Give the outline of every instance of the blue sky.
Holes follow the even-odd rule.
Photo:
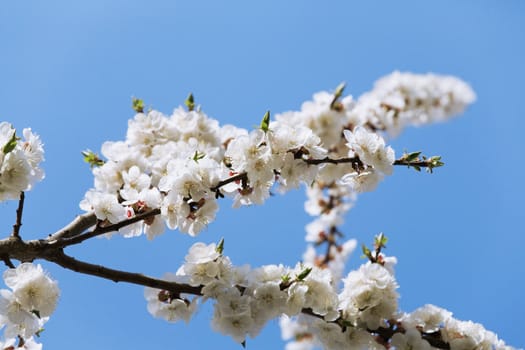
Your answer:
[[[80,213],[78,203],[92,183],[89,167],[82,162],[80,151],[89,148],[97,151],[104,140],[123,140],[131,113],[131,96],[143,98],[148,105],[169,114],[192,91],[204,111],[221,122],[251,128],[268,109],[275,113],[297,108],[316,91],[335,88],[342,80],[347,82],[347,91],[356,97],[370,89],[376,79],[395,70],[456,75],[471,83],[479,100],[459,119],[435,126],[408,130],[392,143],[399,154],[405,149],[443,155],[446,166],[430,176],[399,168],[373,193],[362,195],[348,217],[343,232],[367,244],[380,231],[390,237],[387,253],[398,257],[397,277],[400,283],[401,309],[409,311],[429,302],[452,310],[457,317],[482,323],[513,346],[525,347],[521,323],[524,309],[525,265],[522,261],[524,188],[523,183],[523,83],[525,79],[525,3],[520,1],[317,1],[100,1],[79,2],[57,1],[4,1],[0,10],[0,119],[12,122],[19,129],[29,126],[41,136],[46,145],[46,180],[28,193],[22,235],[26,238],[39,238],[55,231]],[[191,324],[169,324],[148,316],[142,288],[95,279],[45,264],[62,288],[61,302],[41,338],[45,349],[140,349],[156,347],[164,349],[195,348],[239,349],[232,340],[213,332],[208,325],[212,310],[204,307]],[[303,211],[303,191],[272,198],[265,206],[232,210],[224,200],[217,220],[197,239],[208,243],[226,238],[226,252],[236,264],[296,263],[304,250],[304,226],[310,219]],[[173,231],[155,240],[96,239],[69,251],[81,259],[157,276],[177,269],[193,239]],[[256,339],[248,341],[248,349],[282,349],[278,327],[273,323]],[[9,233],[14,220],[15,202],[0,205],[1,232]],[[348,265],[357,267],[362,261],[356,253]]]

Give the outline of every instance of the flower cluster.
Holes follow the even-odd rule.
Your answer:
[[[509,350],[513,347],[508,346],[492,332],[485,329],[482,325],[469,321],[461,321],[452,317],[452,313],[447,310],[428,304],[408,314],[403,314],[398,320],[400,327],[403,327],[404,332],[400,332],[392,337],[392,344],[395,350],[416,349],[430,350],[434,348],[430,346],[428,341],[433,335],[440,334],[444,342],[448,343],[451,350],[485,349]],[[422,332],[427,335],[427,340],[421,337]]]
[[[407,125],[420,125],[443,121],[463,112],[465,108],[475,100],[475,94],[466,83],[453,76],[441,76],[433,74],[419,75],[408,73],[395,72],[377,81],[373,90],[361,96],[352,112],[355,119],[359,120],[375,130],[384,130],[393,135],[399,134]]]
[[[44,151],[39,136],[33,134],[30,128],[26,128],[22,130],[23,139],[16,135],[16,131],[8,122],[0,122],[0,202],[5,200],[18,199],[21,192],[30,190],[37,181],[41,181],[44,177],[44,172],[39,166],[44,158]]]
[[[457,78],[430,74],[422,75],[396,72],[378,81],[373,91],[362,96],[355,102],[349,97],[341,98],[342,86],[332,95],[325,93],[317,93],[312,101],[304,103],[300,112],[290,112],[276,116],[277,120],[310,126],[319,135],[323,135],[322,140],[328,151],[327,156],[333,159],[348,157],[349,162],[345,164],[327,164],[320,170],[318,178],[307,189],[306,211],[317,218],[306,226],[308,246],[302,260],[320,267],[330,270],[336,281],[341,280],[347,259],[356,246],[356,240],[337,243],[343,237],[338,228],[343,224],[345,215],[353,206],[357,193],[374,190],[383,177],[392,173],[395,154],[392,148],[386,146],[382,133],[396,135],[405,127],[411,124],[418,125],[446,119],[459,113],[476,98],[469,86]],[[294,337],[286,337],[302,339],[300,343],[293,341],[288,344],[289,349],[306,349],[317,341],[315,334],[305,332],[304,318],[286,319],[280,320],[289,328],[298,330]],[[371,309],[361,322],[374,324],[380,321],[379,317],[374,318]],[[379,254],[385,267],[391,268],[391,262],[396,258],[387,258]],[[379,310],[383,307],[396,308],[395,303],[374,306]],[[345,279],[364,276],[356,272]],[[351,312],[349,303],[346,311],[349,317]]]
[[[339,317],[338,306],[338,298],[332,284],[332,277],[328,270],[322,270],[315,267],[298,264],[294,269],[278,265],[269,265],[253,269],[248,266],[234,267],[229,258],[222,254],[222,245],[196,243],[190,249],[184,263],[175,275],[170,276],[169,280],[200,287],[202,300],[215,299],[212,327],[219,332],[230,336],[239,343],[243,343],[247,336],[255,337],[267,322],[283,314],[294,316],[306,309],[327,320],[333,321]],[[147,288],[145,293],[148,304],[148,310],[155,316],[170,321],[182,319],[188,321],[195,308],[195,297],[191,302],[186,295],[172,295],[167,299],[169,292]]]
[[[152,209],[160,209],[160,217],[126,227],[121,233],[126,237],[136,236],[144,232],[151,238],[163,232],[165,227],[196,235],[214,219],[218,208],[217,199],[226,195],[231,196],[236,206],[262,202],[269,196],[272,185],[278,183],[281,190],[296,188],[303,182],[311,183],[317,174],[319,166],[307,164],[303,159],[323,157],[326,152],[320,145],[320,139],[310,129],[300,125],[294,127],[277,122],[251,132],[228,125],[222,126],[199,110],[185,110],[178,108],[170,118],[158,112],[139,113],[130,121],[126,142],[106,142],[101,149],[107,160],[93,169],[95,187],[87,192],[80,205],[82,209],[94,212],[99,220],[108,224],[115,224]]]
[[[271,188],[276,184],[281,192],[298,187],[301,183],[330,185],[337,182],[350,187],[353,193],[373,190],[382,177],[392,173],[395,154],[377,131],[386,128],[379,128],[375,116],[361,111],[371,98],[366,95],[355,104],[351,96],[343,97],[343,85],[333,93],[323,92],[315,94],[313,100],[304,103],[300,111],[287,112],[276,116],[273,122],[266,113],[260,128],[250,132],[230,125],[221,125],[194,106],[193,99],[188,110],[178,107],[170,117],[154,110],[146,112],[140,107],[136,116],[129,122],[126,140],[103,143],[102,153],[106,160],[93,157],[94,188],[88,191],[80,205],[85,211],[94,211],[100,222],[114,224],[154,209],[160,209],[160,216],[128,227],[120,232],[127,237],[137,236],[145,232],[150,239],[164,232],[165,227],[196,235],[214,219],[218,208],[217,199],[226,196],[232,197],[234,206],[261,204],[269,197]],[[452,115],[474,99],[473,94],[466,84],[449,77],[421,76],[398,73],[379,82],[373,96],[393,95],[411,102],[403,106],[404,113],[421,114],[423,107],[431,110],[425,120]],[[397,117],[406,123],[420,123],[415,118]],[[396,85],[385,81],[401,81]],[[383,86],[394,86],[389,90]],[[404,96],[405,92],[413,95]]]
[[[348,274],[341,291],[336,287],[329,269],[323,269],[301,263],[292,268],[279,265],[268,265],[257,268],[246,266],[237,267],[222,253],[223,245],[195,243],[190,249],[184,263],[175,274],[165,275],[166,280],[199,288],[196,296],[177,294],[164,290],[146,288],[145,293],[149,312],[154,316],[171,322],[182,320],[188,322],[197,309],[198,300],[214,300],[212,328],[221,333],[232,337],[236,342],[245,344],[247,337],[255,337],[269,320],[282,316],[280,321],[285,339],[294,338],[287,346],[287,350],[312,349],[317,345],[327,349],[376,349],[380,350],[437,349],[440,344],[434,337],[440,334],[442,343],[448,343],[451,350],[488,349],[507,350],[511,349],[494,334],[478,324],[455,320],[450,312],[431,305],[427,305],[409,314],[398,312],[398,287],[391,266],[368,262]],[[392,260],[383,256],[382,261]]]
[[[38,345],[33,342],[32,337],[43,329],[43,325],[49,318],[56,306],[59,295],[59,289],[56,281],[52,280],[43,270],[41,266],[30,263],[23,263],[15,268],[9,269],[4,272],[3,276],[6,286],[11,289],[0,289],[0,327],[5,326],[4,335],[8,340],[6,344],[14,343],[14,339],[18,337],[23,340],[23,343],[26,349],[39,349]]]

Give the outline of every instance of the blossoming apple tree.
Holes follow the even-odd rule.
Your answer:
[[[376,235],[373,246],[361,248],[368,261],[355,270],[345,274],[345,261],[356,246],[355,239],[345,240],[339,228],[358,193],[374,190],[383,178],[392,174],[396,165],[430,172],[443,165],[439,156],[425,156],[420,152],[397,154],[385,141],[399,134],[406,127],[445,120],[462,112],[476,98],[469,85],[454,77],[396,72],[379,80],[373,90],[356,100],[344,95],[344,84],[329,92],[320,92],[302,105],[301,109],[272,116],[267,111],[258,127],[250,131],[230,125],[223,125],[208,116],[196,105],[192,95],[170,116],[146,108],[140,99],[132,100],[136,115],[129,122],[125,141],[104,142],[101,152],[103,157],[89,150],[82,153],[92,168],[95,183],[79,204],[84,212],[58,231],[38,240],[24,240],[20,232],[23,216],[24,193],[45,177],[41,166],[44,156],[43,143],[28,127],[20,132],[7,122],[0,123],[0,201],[19,200],[12,233],[0,241],[0,256],[7,268],[2,275],[7,289],[0,290],[0,326],[4,329],[0,349],[41,349],[35,338],[54,311],[60,292],[56,283],[35,260],[44,260],[75,272],[143,286],[148,312],[169,322],[189,321],[201,303],[213,303],[212,328],[245,346],[248,337],[255,337],[270,319],[279,318],[287,349],[443,349],[460,350],[483,349],[511,349],[492,332],[475,323],[454,319],[451,312],[432,305],[425,305],[410,313],[400,311],[394,267],[397,258],[385,255],[386,235]],[[301,186],[306,188],[305,210],[315,218],[306,228],[307,251],[295,266],[271,265],[257,267],[237,266],[228,258],[223,239],[211,244],[196,242],[190,249],[179,269],[156,278],[78,260],[67,253],[67,248],[98,236],[120,235],[130,238],[144,235],[151,240],[168,230],[176,230],[196,237],[202,229],[212,225],[220,204],[231,200],[234,207],[263,204],[273,191],[283,193]]]

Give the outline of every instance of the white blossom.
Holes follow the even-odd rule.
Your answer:
[[[431,350],[432,348],[426,340],[422,339],[421,334],[417,329],[413,328],[408,328],[405,333],[397,333],[392,336],[391,347],[396,350],[411,350],[415,349],[422,350]]]
[[[16,130],[8,122],[0,122],[0,201],[14,199],[18,199],[21,191],[27,191],[31,190],[34,184],[44,178],[44,172],[39,166],[44,158],[44,152],[42,143],[37,135],[32,133],[30,128],[23,129],[22,133],[24,140],[16,135]]]
[[[3,277],[7,286],[11,288],[16,299],[24,309],[31,311],[36,310],[42,318],[51,315],[55,308],[59,297],[59,289],[56,281],[47,276],[40,265],[35,265],[31,263],[22,263],[14,269],[9,269],[4,272]]]
[[[418,328],[425,332],[436,332],[452,317],[452,313],[444,309],[437,307],[433,305],[428,304],[417,309],[410,314],[406,314],[401,318],[401,322],[407,327]]]
[[[273,182],[274,176],[274,167],[271,149],[265,133],[261,129],[253,130],[248,136],[241,136],[231,141],[228,145],[225,155],[230,161],[233,170],[238,173],[246,172],[250,185],[255,186],[260,183],[262,184]]]
[[[391,147],[387,147],[383,138],[376,133],[368,131],[363,127],[357,127],[352,131],[345,129],[344,131],[344,135],[347,141],[347,145],[350,150],[349,153],[349,157],[357,155],[362,162],[387,175],[392,174],[395,157],[394,151]]]
[[[148,312],[155,317],[164,319],[169,322],[176,322],[183,319],[187,324],[197,309],[197,302],[198,298],[194,297],[191,301],[183,296],[175,297],[171,296],[169,292],[153,288],[146,287],[144,293],[147,303]],[[184,283],[184,279],[172,274],[167,273],[163,276],[163,280]]]
[[[41,323],[39,319],[31,309],[28,309],[17,300],[15,295],[10,291],[3,288],[0,292],[0,312],[4,317],[3,321],[6,327],[4,330],[4,336],[8,338],[12,337],[16,337],[19,335],[23,337],[29,337],[36,333],[41,328]]]
[[[445,322],[444,326],[441,330],[441,333],[443,340],[449,343],[451,350],[467,350],[474,349],[491,350],[495,348],[498,349],[508,349],[504,342],[500,341],[494,333],[486,330],[481,324],[470,321],[462,321],[452,318],[448,318]]]
[[[4,272],[3,277],[5,283],[11,290],[4,289],[0,290],[0,329],[5,324],[4,335],[7,338],[14,338],[19,336],[25,339],[29,339],[40,330],[56,307],[59,295],[58,284],[45,273],[40,265],[35,265],[31,263],[23,263],[14,268],[9,269]],[[39,345],[35,343],[36,349]]]
[[[344,317],[357,325],[364,323],[369,329],[376,329],[383,324],[383,319],[388,319],[393,316],[397,309],[397,303],[398,295],[396,291],[397,287],[397,283],[389,271],[379,264],[373,263],[362,264],[357,271],[351,271],[343,281],[344,285],[343,290],[339,296],[339,305],[343,312]]]
[[[178,224],[180,231],[185,232],[193,236],[195,236],[203,230],[208,224],[214,220],[218,209],[217,201],[213,198],[208,198],[195,203],[195,202],[182,206],[179,214],[181,218],[178,222]]]
[[[124,206],[118,202],[117,196],[112,194],[93,191],[88,191],[85,196],[85,198],[80,204],[81,209],[93,211],[98,219],[102,221],[107,220],[111,223],[115,224],[127,218],[127,212]]]

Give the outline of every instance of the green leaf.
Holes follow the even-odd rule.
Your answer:
[[[420,166],[414,165],[411,166],[417,171],[420,172],[421,170]]]
[[[90,150],[86,150],[81,152],[83,156],[83,160],[90,165],[91,168],[101,166],[105,163],[97,154]]]
[[[16,136],[16,132],[14,132],[10,140],[4,145],[3,149],[2,149],[4,154],[8,154],[9,152],[13,151],[17,144],[18,139]]]
[[[218,244],[216,248],[216,251],[220,254],[222,255],[224,248],[224,238],[221,238],[221,239]]]
[[[270,120],[270,111],[267,111],[263,117],[263,118],[260,125],[260,129],[264,131],[265,133],[268,132],[269,128]]]
[[[418,159],[422,152],[420,151],[418,152],[412,152],[404,155],[403,157],[405,161],[410,162],[414,161]]]
[[[244,340],[241,344],[242,347],[245,348],[246,348],[246,340]]]
[[[132,107],[135,112],[139,113],[143,113],[144,111],[144,101],[140,99],[133,97],[132,100]]]
[[[188,109],[189,111],[193,111],[195,108],[195,104],[194,97],[192,93],[190,93],[186,99],[184,103]]]
[[[310,273],[312,270],[312,268],[311,267],[307,267],[298,275],[296,279],[299,281],[301,281],[305,279]]]

